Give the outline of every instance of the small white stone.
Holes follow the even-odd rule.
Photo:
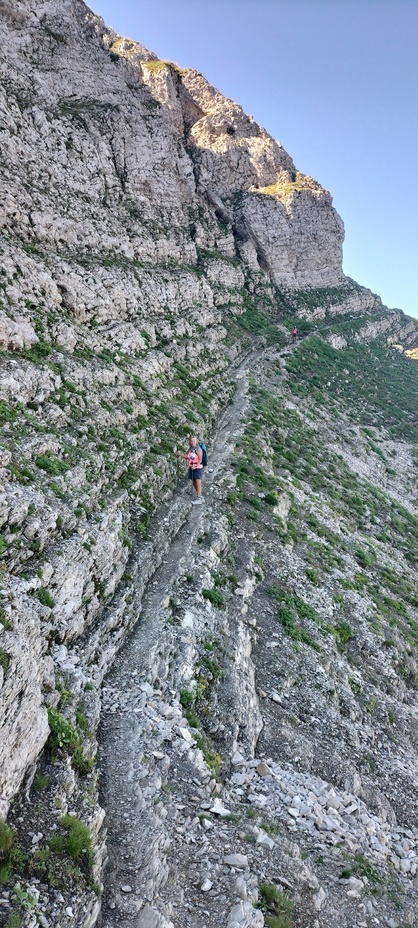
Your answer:
[[[324,901],[326,897],[326,893],[321,885],[317,893],[315,894],[314,899],[314,903],[316,911],[320,910]]]
[[[191,742],[193,740],[190,731],[187,729],[182,727],[181,729],[180,727],[180,734],[183,739],[187,742]]]
[[[405,873],[409,873],[411,868],[411,862],[409,859],[405,858],[400,860],[400,867],[401,871]]]
[[[257,837],[256,842],[257,844],[270,850],[274,847],[274,842],[270,836],[263,832],[261,832]]]
[[[260,762],[257,766],[257,772],[260,777],[267,777],[272,775],[272,771],[271,770],[264,762]]]
[[[241,766],[245,765],[245,759],[242,754],[238,751],[236,751],[233,755],[231,759],[231,763],[235,766]]]
[[[248,859],[246,855],[238,854],[231,854],[225,856],[223,860],[224,864],[239,869],[245,869],[248,865]]]
[[[230,810],[229,810],[222,805],[221,801],[216,800],[213,806],[211,806],[210,811],[212,813],[220,816],[221,817],[225,817],[231,814]]]

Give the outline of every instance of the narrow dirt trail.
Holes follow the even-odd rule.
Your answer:
[[[278,578],[302,605],[322,609],[327,621],[335,615],[334,607],[307,588],[306,562],[296,550],[278,543],[273,518],[262,506],[265,495],[249,480],[238,500],[233,460],[237,454],[241,470],[264,459],[267,474],[275,448],[261,427],[257,402],[266,400],[265,429],[276,417],[291,428],[291,418],[280,419],[284,409],[295,409],[286,391],[285,359],[297,346],[256,350],[237,369],[235,401],[221,415],[210,452],[210,467],[204,481],[205,505],[193,508],[191,488],[184,482],[156,513],[148,539],[135,550],[137,599],[132,614],[138,621],[104,681],[100,733],[101,802],[106,812],[109,857],[102,903],[102,928],[264,928],[263,886],[274,889],[286,916],[293,904],[293,928],[388,924],[398,925],[398,906],[404,926],[416,924],[416,886],[408,883],[409,853],[415,854],[415,832],[386,815],[386,785],[379,794],[380,807],[355,766],[358,719],[348,727],[346,704],[352,707],[351,664],[345,664],[331,636],[321,635],[317,649],[307,642],[299,646],[281,630],[269,585]],[[376,865],[376,893],[372,897],[355,864],[365,860],[372,876]],[[289,485],[276,481],[281,505],[290,508]],[[249,392],[250,373],[260,389],[253,402]],[[344,695],[343,712],[329,700],[337,693]],[[247,421],[255,426],[240,443]],[[351,860],[352,877],[341,877]],[[369,737],[367,716],[360,731]],[[398,883],[393,882],[393,865],[399,869]],[[318,642],[316,618],[312,641]],[[263,433],[267,451],[260,454]],[[395,886],[393,900],[385,890]],[[260,428],[258,440],[248,440]]]
[[[205,503],[199,507],[191,505],[192,497],[188,488],[180,489],[180,494],[190,494],[190,509],[186,522],[175,537],[163,562],[147,585],[137,625],[122,648],[105,681],[103,691],[103,711],[100,732],[101,802],[106,811],[108,834],[108,862],[105,872],[101,923],[104,928],[159,928],[173,923],[150,905],[159,886],[164,887],[167,877],[167,866],[164,862],[167,839],[164,827],[165,808],[160,809],[156,794],[165,781],[168,765],[165,749],[173,740],[173,722],[177,721],[169,700],[175,696],[182,656],[174,651],[174,635],[169,612],[170,594],[179,576],[186,573],[196,551],[198,538],[204,529],[212,501],[219,494],[218,484],[230,466],[235,444],[244,427],[248,400],[249,370],[264,353],[259,350],[242,362],[236,373],[236,390],[233,401],[222,414],[211,446],[208,472],[205,476],[203,488]],[[170,503],[163,505],[161,518],[170,518]],[[203,784],[211,778],[203,765],[200,773]],[[180,747],[191,747],[179,737]]]

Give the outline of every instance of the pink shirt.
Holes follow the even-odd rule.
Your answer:
[[[199,459],[198,455],[195,449],[189,451],[187,455],[188,466],[193,470],[199,469],[202,467],[202,463]]]

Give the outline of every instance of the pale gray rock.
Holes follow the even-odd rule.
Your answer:
[[[248,856],[241,854],[231,854],[227,855],[223,858],[223,862],[230,867],[234,867],[238,869],[246,869],[248,866]]]
[[[264,924],[264,918],[261,912],[256,910],[249,902],[240,902],[231,910],[228,916],[227,928],[261,928]]]
[[[318,892],[315,894],[314,899],[314,903],[316,911],[320,911],[324,902],[326,898],[326,893],[323,887],[321,886],[320,885]]]

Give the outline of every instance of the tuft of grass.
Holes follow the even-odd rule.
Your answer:
[[[202,751],[204,761],[207,767],[218,777],[222,768],[222,759],[218,753],[211,747],[207,739],[203,734],[199,733],[200,734],[194,734],[194,739],[198,748]]]
[[[16,912],[10,912],[4,925],[4,928],[21,928],[22,922],[20,914]]]
[[[37,455],[35,458],[35,463],[37,467],[54,476],[61,475],[65,473],[69,470],[69,466],[64,462],[53,455],[48,455]]]
[[[373,567],[376,561],[376,554],[371,550],[365,550],[358,548],[355,552],[356,559],[363,568],[368,568]]]
[[[223,593],[218,589],[206,589],[206,588],[202,590],[202,594],[203,598],[207,600],[218,609],[223,609],[225,606],[225,599]]]
[[[55,605],[55,601],[47,589],[42,586],[37,592],[37,596],[41,604],[51,609],[53,609]]]
[[[287,635],[296,642],[301,641],[318,651],[320,647],[314,639],[306,630],[303,626],[304,620],[310,620],[322,628],[322,623],[320,617],[316,612],[313,607],[299,596],[288,593],[277,584],[273,584],[268,591],[279,603],[278,617]]]
[[[9,876],[11,867],[11,858],[15,837],[14,831],[12,829],[6,822],[0,820],[0,882],[7,880]]]
[[[4,401],[0,401],[0,426],[7,422],[12,422],[16,420],[17,416],[16,410]]]
[[[65,853],[75,861],[84,861],[88,862],[91,858],[92,849],[90,832],[87,826],[74,816],[67,814],[61,820],[61,824],[66,832],[64,836],[55,836],[49,840],[50,847]]]
[[[30,877],[35,876],[43,882],[60,889],[66,889],[70,886],[86,887],[95,888],[92,879],[92,849],[90,832],[87,826],[75,816],[67,814],[60,820],[61,832],[51,836],[43,846],[39,846],[29,857],[28,866]]]
[[[279,889],[274,884],[260,884],[259,890],[260,896],[260,905],[265,915],[265,922],[268,928],[291,928],[292,921],[291,916],[293,905],[286,893]]]
[[[44,774],[38,774],[34,777],[33,784],[33,789],[41,791],[47,789],[50,779],[48,775]]]
[[[319,579],[317,571],[315,568],[308,567],[305,569],[305,573],[307,578],[314,586],[318,586],[319,584]]]
[[[180,691],[180,703],[183,708],[191,708],[194,703],[195,699],[194,693],[186,688],[182,688]]]
[[[4,821],[0,821],[0,850],[2,859],[6,859],[10,854],[13,845],[14,837],[14,833],[11,827]]]
[[[4,609],[0,607],[0,622],[2,625],[5,631],[8,631],[12,629],[12,624],[8,618]]]
[[[349,641],[354,637],[354,633],[352,628],[348,622],[345,621],[340,623],[336,626],[334,630],[337,641],[341,644],[345,644]]]
[[[380,882],[381,879],[379,874],[365,855],[361,854],[356,854],[350,866],[345,868],[340,875],[340,879],[349,879],[354,874],[359,874],[362,876],[366,876],[370,882]]]
[[[9,669],[10,663],[10,659],[11,661],[10,655],[1,648],[0,649],[0,666],[3,670],[5,677]]]

